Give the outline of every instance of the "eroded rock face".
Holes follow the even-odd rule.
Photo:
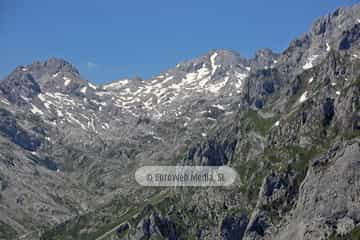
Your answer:
[[[339,49],[342,50],[346,50],[350,48],[357,42],[355,41],[359,41],[360,37],[359,31],[360,27],[360,24],[356,24],[352,29],[348,30],[343,33],[343,37],[340,42],[339,45]]]
[[[158,213],[155,211],[149,215],[144,217],[139,223],[136,228],[135,232],[130,239],[135,239],[133,240],[142,239],[163,238],[171,240],[177,240],[178,236],[175,223],[165,217],[163,217]]]
[[[229,216],[225,217],[221,224],[220,229],[220,235],[222,240],[233,240],[242,239],[248,223],[248,219],[246,215],[242,214],[241,214],[237,216]]]
[[[330,125],[331,122],[333,118],[335,113],[334,108],[334,99],[327,98],[324,103],[323,106],[323,110],[324,114],[323,119],[323,124],[325,127],[329,125]]]
[[[128,230],[129,230],[130,227],[128,223],[123,223],[125,224],[120,225],[117,229],[116,231],[119,236],[121,236]]]
[[[292,213],[292,217],[289,221],[289,224],[282,229],[275,239],[294,239],[298,240],[309,239],[325,239],[331,235],[334,229],[339,232],[343,233],[353,229],[350,227],[360,223],[360,159],[360,138],[355,139],[355,140],[336,145],[330,150],[328,154],[314,161],[313,162],[303,183],[300,189],[300,193],[296,208]]]
[[[272,239],[272,235],[276,230],[277,221],[287,215],[288,215],[296,200],[297,194],[296,175],[290,170],[284,173],[272,173],[265,178],[261,187],[257,201],[257,205],[253,211],[243,239],[251,240],[256,239]]]
[[[191,147],[185,159],[184,160],[185,164],[197,165],[216,166],[226,165],[232,157],[235,151],[236,141],[232,142],[226,141],[224,143],[220,143],[213,139],[209,139],[202,145],[196,145]]]
[[[270,220],[266,213],[261,211],[258,211],[256,215],[250,222],[247,228],[246,233],[243,239],[248,240],[263,239],[267,233],[267,232],[271,225]]]
[[[22,127],[18,125],[15,117],[12,113],[2,109],[0,109],[0,135],[4,136],[8,138],[14,143],[20,146],[26,150],[33,151],[34,151],[39,148],[41,144],[41,140],[36,136],[23,129]]]
[[[0,93],[2,92],[8,99],[9,101],[18,105],[22,105],[26,104],[27,99],[34,97],[41,92],[39,84],[35,80],[31,74],[22,71],[20,67],[11,74],[0,83]]]

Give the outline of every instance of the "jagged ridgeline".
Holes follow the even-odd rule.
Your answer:
[[[230,50],[214,50],[196,59],[181,63],[151,79],[143,80],[139,78],[118,80],[104,85],[95,85],[84,79],[76,68],[68,62],[55,58],[18,67],[0,83],[0,239],[88,239],[108,240],[123,239],[168,239],[172,240],[203,239],[243,240],[258,239],[360,239],[360,4],[341,9],[315,21],[309,32],[291,42],[283,53],[277,54],[267,49],[259,50],[253,59],[246,59]],[[144,188],[135,183],[134,174],[139,167],[147,165],[172,165],[176,164],[213,166],[230,165],[240,174],[237,180],[231,187],[215,188],[188,187],[180,188]]]

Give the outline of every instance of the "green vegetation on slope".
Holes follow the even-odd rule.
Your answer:
[[[259,111],[252,110],[248,110],[247,113],[243,115],[244,124],[247,123],[251,126],[251,128],[263,136],[264,136],[268,133],[270,129],[274,124],[277,121],[278,117],[276,116],[274,116],[266,118],[262,117],[258,112]]]
[[[342,236],[335,234],[334,234],[328,239],[331,240],[359,240],[360,238],[360,226],[356,226],[358,227],[355,227],[352,231],[347,234]]]
[[[15,238],[17,235],[16,231],[9,225],[5,223],[2,221],[0,221],[0,239],[15,239]]]

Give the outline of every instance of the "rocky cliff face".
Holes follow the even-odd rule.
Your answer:
[[[121,80],[100,86],[94,85],[82,78],[78,70],[68,62],[55,58],[17,68],[0,83],[0,239],[274,239],[352,239],[356,239],[359,227],[359,181],[360,81],[360,4],[345,8],[341,8],[315,22],[308,33],[293,41],[283,53],[277,54],[267,49],[259,50],[253,59],[245,59],[235,52],[227,50],[214,50],[196,59],[185,62],[147,81],[139,78]],[[237,170],[239,176],[234,186],[223,188],[141,188],[134,180],[134,172],[139,167],[147,165],[228,165]]]

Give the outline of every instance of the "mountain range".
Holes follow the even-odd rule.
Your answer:
[[[73,65],[65,60],[53,58],[18,67],[0,82],[0,239],[95,239],[100,240],[131,239],[142,240],[167,239],[172,240],[189,239],[256,240],[265,239],[294,240],[317,239],[360,239],[360,3],[350,7],[341,8],[315,21],[309,31],[291,42],[282,53],[275,53],[268,49],[258,50],[253,58],[248,59],[233,51],[224,49],[213,50],[195,59],[180,63],[150,79],[123,79],[99,86],[87,81]],[[134,179],[135,171],[143,165],[232,166],[238,173],[238,179],[231,187],[197,187],[177,188],[141,187]]]

